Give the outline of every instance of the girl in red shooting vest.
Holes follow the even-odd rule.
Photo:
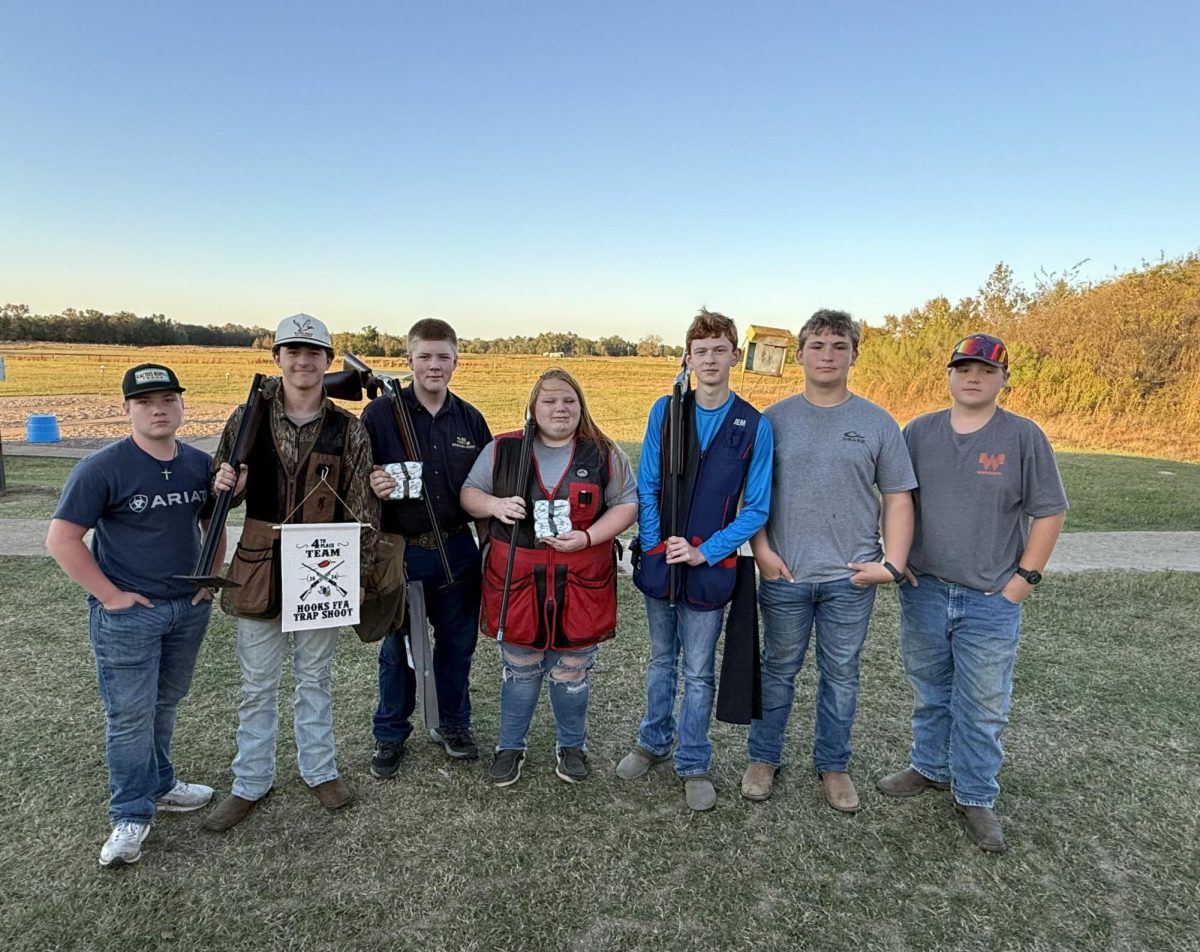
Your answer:
[[[530,725],[546,674],[556,726],[557,776],[568,783],[581,782],[589,773],[586,750],[589,674],[600,642],[613,637],[616,627],[616,564],[614,538],[637,519],[637,491],[628,457],[595,425],[578,382],[567,371],[553,367],[540,375],[529,397],[528,412],[536,427],[526,485],[518,486],[522,452],[521,430],[500,435],[479,456],[461,492],[461,505],[473,517],[490,519],[488,546],[484,559],[481,627],[491,638],[497,635],[510,545],[516,547],[501,649],[503,672],[499,737],[490,776],[495,786],[508,786],[519,780]]]

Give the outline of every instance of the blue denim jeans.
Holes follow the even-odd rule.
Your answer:
[[[669,753],[678,736],[674,759],[675,770],[680,777],[705,775],[709,772],[712,754],[709,732],[715,697],[715,654],[724,615],[724,609],[704,611],[691,608],[680,602],[672,606],[669,601],[645,596],[650,644],[650,659],[646,677],[647,709],[639,728],[638,745],[659,756]],[[674,714],[679,659],[681,655],[684,684],[677,723]]]
[[[848,578],[831,582],[809,583],[778,580],[761,582],[759,597],[763,635],[762,658],[762,719],[752,721],[748,742],[749,760],[781,767],[785,731],[794,700],[796,678],[801,669],[813,630],[816,634],[817,686],[813,763],[817,772],[845,772],[851,756],[851,733],[858,698],[859,661],[875,599],[875,587],[854,587]]]
[[[408,580],[423,582],[427,615],[433,634],[433,662],[441,727],[469,727],[471,722],[469,675],[478,636],[481,587],[481,555],[470,532],[451,538],[447,543],[447,556],[457,584],[451,589],[443,589],[444,573],[437,550],[410,546],[404,552]],[[379,701],[373,721],[373,733],[377,741],[403,744],[412,733],[411,719],[415,706],[415,674],[409,666],[404,640],[408,623],[402,629],[385,636],[379,654]]]
[[[905,585],[900,590],[901,623],[900,638],[904,669],[915,694],[911,766],[930,780],[951,783],[956,802],[968,806],[993,807],[1000,788],[996,779],[1004,754],[999,740],[1007,724],[1011,700],[1013,671],[1019,638],[1021,608],[998,593],[991,594],[922,574],[916,587]]]
[[[282,674],[283,655],[290,638],[293,642],[293,670],[295,694],[293,718],[299,770],[309,787],[337,778],[332,713],[331,672],[339,628],[315,629],[284,633],[279,620],[237,619],[237,655],[241,672],[241,701],[238,709],[237,752],[232,765],[234,777],[232,793],[253,801],[265,796],[274,783],[278,709],[278,690]]]
[[[135,605],[124,611],[108,612],[91,598],[89,632],[95,657],[99,692],[106,712],[106,753],[110,791],[109,818],[113,825],[121,821],[151,822],[156,814],[155,800],[174,786],[175,776],[170,751],[178,704],[187,693],[211,610],[209,600],[192,607],[191,596],[153,599],[154,608]]]
[[[590,695],[589,673],[594,663],[598,645],[572,651],[549,650],[545,652],[506,643],[499,646],[503,668],[499,733],[496,750],[526,749],[528,732],[540,696],[543,680],[548,672],[550,681],[549,695],[556,726],[556,744],[559,749],[566,747],[586,749],[588,711]]]

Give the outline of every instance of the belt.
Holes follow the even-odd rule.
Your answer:
[[[431,549],[438,547],[436,532],[432,529],[423,533],[405,536],[408,545]],[[443,539],[446,541],[470,531],[468,525],[463,524],[443,532]]]

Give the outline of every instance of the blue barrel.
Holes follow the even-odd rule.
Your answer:
[[[60,441],[60,434],[56,414],[37,414],[27,416],[26,438],[28,443],[54,443]]]

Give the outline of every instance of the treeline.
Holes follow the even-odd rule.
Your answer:
[[[0,340],[75,343],[121,344],[138,346],[184,345],[245,347],[270,345],[270,332],[263,328],[249,328],[230,323],[219,327],[176,323],[162,315],[140,317],[129,312],[105,313],[92,309],[81,311],[69,308],[60,314],[50,315],[33,314],[27,305],[9,303],[0,308]]]
[[[54,315],[34,315],[26,304],[7,304],[0,308],[0,340],[112,344],[140,346],[184,345],[271,348],[274,333],[263,327],[245,327],[230,323],[219,327],[176,323],[162,315],[142,317],[126,312],[108,314],[92,309],[81,311],[70,309]],[[635,343],[614,335],[592,340],[570,332],[549,332],[534,336],[460,339],[460,352],[475,354],[518,354],[576,356],[680,356],[683,348],[665,346],[658,335],[647,335]],[[362,356],[407,356],[406,336],[381,332],[370,324],[359,331],[332,334],[333,346],[338,353],[349,351]]]
[[[547,355],[571,357],[681,356],[682,346],[666,346],[658,335],[647,335],[635,343],[615,335],[594,339],[582,337],[573,332],[546,332],[536,336],[515,336],[504,338],[459,338],[459,351],[466,354],[519,355]],[[350,351],[360,356],[407,356],[406,338],[381,332],[373,326],[367,326],[357,333],[332,334],[335,351],[340,352]]]
[[[1178,259],[1153,263],[1101,282],[1079,282],[1074,272],[1038,275],[1031,290],[1018,284],[1008,266],[999,263],[977,294],[953,303],[941,296],[906,314],[886,316],[883,327],[866,327],[851,385],[904,419],[946,404],[945,362],[952,344],[968,333],[983,331],[1004,338],[1010,349],[1010,391],[1003,399],[1007,406],[1041,421],[1054,439],[1078,445],[1132,450],[1153,455],[1200,459],[1200,253]]]

